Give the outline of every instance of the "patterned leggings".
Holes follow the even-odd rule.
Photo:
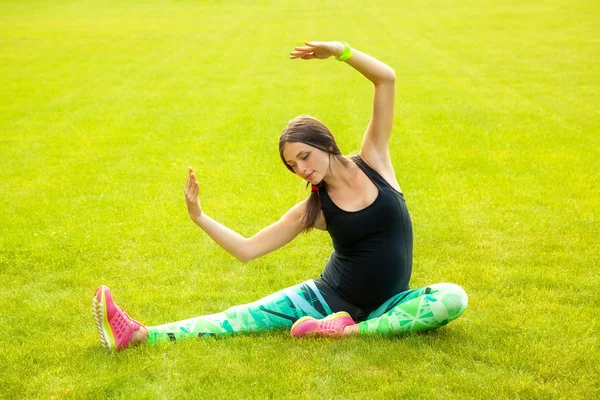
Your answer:
[[[395,295],[373,311],[365,312],[349,305],[342,305],[344,301],[336,301],[321,279],[312,280],[284,289],[252,303],[232,307],[221,313],[197,317],[164,325],[148,327],[148,344],[191,337],[197,337],[290,328],[296,320],[304,316],[309,316],[319,319],[337,311],[348,311],[359,324],[360,334],[377,334],[390,335],[408,332],[432,330],[440,327],[459,317],[466,310],[468,299],[466,293],[460,286],[449,283],[432,284],[426,287],[407,291]]]

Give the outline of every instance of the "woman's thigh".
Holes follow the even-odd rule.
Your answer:
[[[443,298],[447,306],[450,319],[454,319],[464,312],[468,302],[468,298],[464,290],[458,285],[450,283],[437,283],[420,288],[414,289],[399,293],[393,296],[376,309],[368,314],[367,320],[379,317],[389,312],[398,306],[425,295],[434,294],[438,297]]]
[[[290,326],[298,319],[305,316],[310,316],[316,318],[322,318],[328,315],[332,312],[322,292],[315,283],[316,282],[311,279],[299,284],[283,289],[251,303],[234,306],[224,311],[224,315],[232,322],[243,321],[253,321],[263,328],[282,326]]]
[[[147,327],[149,334],[149,343],[156,343],[161,341],[176,340],[189,337],[199,337],[237,333],[261,331],[291,327],[296,320],[305,316],[310,316],[316,318],[323,318],[332,312],[322,294],[312,279],[276,292],[254,302],[231,307],[225,311],[214,314],[199,316],[158,326],[151,326]]]

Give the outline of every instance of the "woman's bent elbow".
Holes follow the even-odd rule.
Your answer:
[[[234,257],[243,263],[246,263],[250,261],[251,260],[246,254],[240,253],[231,253]]]
[[[396,79],[396,75],[394,69],[390,68],[384,73],[375,81],[374,82],[375,86],[391,85],[395,84]]]
[[[390,69],[390,78],[392,82],[395,82],[396,80],[396,74],[394,69]]]
[[[386,74],[385,78],[385,82],[389,82],[394,83],[396,80],[396,75],[395,70],[390,67]]]
[[[237,259],[244,263],[246,263],[255,259],[258,258],[257,256],[248,245],[248,243],[245,243],[246,246],[238,252],[235,256]]]
[[[256,258],[245,256],[237,256],[236,258],[243,263],[248,263],[248,262],[253,260]]]

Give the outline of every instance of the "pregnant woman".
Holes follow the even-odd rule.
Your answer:
[[[311,196],[294,206],[277,221],[248,239],[209,217],[200,206],[199,185],[194,170],[190,167],[184,192],[190,218],[227,252],[244,262],[255,259],[282,247],[303,232],[314,228],[327,231],[332,239],[333,251],[320,277],[278,291],[252,303],[234,306],[222,312],[158,326],[146,326],[128,316],[114,301],[107,286],[99,286],[93,300],[93,310],[101,344],[110,349],[121,349],[131,345],[179,340],[185,338],[287,328],[294,337],[314,336],[387,335],[436,329],[459,317],[467,308],[467,295],[460,286],[449,283],[438,283],[409,291],[412,268],[413,234],[411,221],[404,197],[393,168],[388,146],[393,124],[395,84],[395,72],[389,66],[353,48],[347,42],[307,42],[290,53],[290,58],[308,60],[334,58],[351,66],[374,84],[374,99],[372,116],[364,135],[360,152],[352,157],[343,156],[332,134],[322,122],[309,116],[300,116],[291,120],[280,135],[279,152],[285,167],[311,184]]]

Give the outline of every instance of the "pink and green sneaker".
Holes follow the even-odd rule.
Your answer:
[[[93,312],[97,328],[102,346],[110,350],[120,350],[126,348],[134,331],[138,329],[143,325],[137,321],[132,319],[121,308],[116,305],[111,296],[110,289],[106,286],[101,286],[96,290],[93,302]]]
[[[351,325],[355,325],[355,322],[347,312],[342,311],[330,315],[322,319],[318,320],[312,317],[306,316],[299,319],[293,324],[290,332],[292,336],[299,338],[306,336],[319,337],[333,337],[344,336],[343,331],[346,326]]]

